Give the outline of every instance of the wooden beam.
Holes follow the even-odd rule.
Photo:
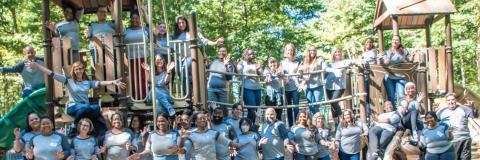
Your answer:
[[[450,15],[446,15],[445,18],[445,27],[446,41],[445,39],[446,52],[447,72],[447,93],[454,93],[454,88],[453,69],[453,55],[452,43],[451,28]]]
[[[398,18],[397,16],[391,16],[392,22],[392,24],[393,36],[397,35],[398,37],[399,33],[399,29]]]
[[[398,6],[397,7],[398,10],[402,10],[403,9],[414,5],[422,2],[426,0],[412,0],[410,1],[409,1],[405,3]]]
[[[51,70],[53,69],[52,60],[53,60],[52,53],[52,40],[51,35],[52,35],[50,31],[46,26],[47,25],[42,25],[43,35],[44,41],[43,39],[43,44],[45,59],[46,67]],[[53,77],[49,76],[47,77],[46,86],[47,91],[46,96],[46,102],[45,104],[47,108],[49,118],[51,118],[51,120],[54,120],[54,104],[53,100],[54,94],[53,95],[54,85]],[[41,4],[42,14],[42,24],[46,24],[47,21],[50,21],[50,5],[49,0],[42,0],[42,6]]]
[[[387,16],[391,16],[390,15],[388,10],[385,12],[380,16],[376,19],[375,20],[374,24],[374,28],[376,28],[387,18],[389,17]]]
[[[383,52],[384,51],[383,47],[384,49],[384,42],[383,33],[383,29],[381,28],[377,30],[378,38],[378,48],[380,52]]]

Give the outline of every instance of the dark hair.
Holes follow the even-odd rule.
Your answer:
[[[71,2],[62,1],[63,5],[62,3],[62,9],[64,14],[66,10],[66,9],[70,9],[72,10],[73,18],[72,20],[79,22],[79,21],[76,16],[77,9],[72,5],[74,4],[71,4]]]
[[[218,111],[222,112],[222,116],[225,116],[225,112],[224,107],[218,107],[214,109],[213,110],[212,114]]]
[[[40,122],[45,119],[49,120],[53,125],[54,122],[50,117],[46,116],[42,116],[41,118],[40,116]],[[52,127],[52,131],[55,131],[55,127]]]
[[[240,103],[236,103],[232,105],[232,112],[235,108],[236,109],[240,106],[241,106],[243,110],[243,105]]]
[[[187,108],[188,109],[185,109],[181,112],[183,112],[182,115],[185,115],[192,116],[193,112],[192,114],[192,110]]]
[[[189,32],[189,27],[188,20],[182,15],[180,15],[175,18],[174,29],[174,35],[173,39],[177,39],[179,35],[180,35],[184,32]],[[178,25],[179,20],[184,20],[186,23],[186,27],[184,31],[180,31],[180,29]]]
[[[252,131],[252,123],[250,119],[246,118],[241,118],[239,122],[239,128],[241,131],[241,127],[243,122],[247,122],[250,127],[250,130],[248,131]]]
[[[141,115],[133,115],[132,117],[131,115],[129,127],[132,131],[132,132],[134,131],[133,126],[133,121],[136,116],[139,120],[140,125],[139,123],[139,129],[142,130],[145,126],[144,117]]]
[[[432,119],[433,117],[435,121],[439,122],[439,121],[438,117],[435,112],[431,111],[425,113],[425,117],[428,115],[432,116]]]
[[[158,113],[156,117],[156,119],[157,121],[159,117],[163,117],[163,118],[167,119],[168,123],[170,123],[170,117],[168,113],[164,112],[160,113]],[[154,122],[155,125],[154,125],[157,130],[159,129],[157,126],[157,122]]]
[[[134,10],[130,12],[130,18],[131,18],[135,15],[140,16],[139,12],[137,11],[139,10]]]
[[[27,132],[31,132],[32,130],[31,126],[29,124],[29,119],[30,115],[35,114],[38,116],[36,117],[40,117],[40,116],[37,112],[31,111],[32,112],[28,112],[27,115],[26,126],[27,126],[25,131]]]

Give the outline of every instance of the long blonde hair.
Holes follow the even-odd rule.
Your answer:
[[[303,65],[304,63],[304,67],[306,67],[312,63],[312,62],[315,63],[318,61],[318,57],[316,47],[312,45],[310,45],[305,51],[305,59]],[[315,49],[315,55],[314,59],[310,59],[310,52],[309,52],[312,47]]]
[[[348,123],[352,123],[353,126],[357,126],[357,124],[355,122],[355,118],[352,110],[348,109],[346,110],[345,110],[341,118],[340,122],[339,126],[340,125],[339,127],[343,128],[347,128],[348,127]],[[344,117],[345,117],[346,114],[349,114],[351,118],[351,120],[350,121],[346,121]]]

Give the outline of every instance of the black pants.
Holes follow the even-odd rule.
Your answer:
[[[377,125],[378,126],[375,126],[369,130],[369,140],[370,148],[372,149],[372,153],[374,153],[378,151],[378,150],[382,150],[386,149],[386,148],[393,137],[395,133],[392,131],[391,131],[384,129]]]
[[[458,160],[470,160],[471,158],[471,139],[464,139],[466,140],[461,140],[454,143],[453,143],[455,148],[456,158]]]
[[[423,130],[423,123],[418,120],[419,115],[417,111],[416,110],[414,111],[409,111],[407,114],[403,115],[402,122],[402,126],[403,124],[404,129],[410,129],[413,134],[414,131]]]
[[[340,98],[343,94],[345,90],[346,89],[334,90],[328,90],[327,88],[327,96],[329,100],[336,99],[336,98]],[[341,108],[340,107],[339,102],[333,102],[335,103],[331,103],[331,106],[332,116],[335,118],[342,114]]]

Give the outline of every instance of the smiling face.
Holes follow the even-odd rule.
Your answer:
[[[77,76],[75,77],[83,77],[83,75],[85,71],[85,69],[83,65],[77,65],[79,66],[74,66],[73,70],[75,75]]]
[[[393,111],[393,106],[391,101],[386,101],[385,104],[385,108],[386,112],[390,112]]]
[[[140,19],[138,14],[133,14],[131,17],[131,27],[134,28],[140,27]]]
[[[187,25],[185,20],[181,18],[179,18],[177,22],[177,24],[179,28],[180,31],[182,32],[186,30]]]
[[[308,50],[308,54],[309,52],[308,57],[309,55],[310,60],[314,60],[317,56],[317,51],[315,47],[314,46],[310,46]]]
[[[450,95],[446,97],[447,107],[452,110],[454,110],[456,107],[456,99],[454,95]]]
[[[124,128],[123,127],[123,122],[121,116],[118,114],[114,114],[112,118],[112,124],[113,128],[120,129]]]
[[[34,114],[30,114],[28,117],[28,125],[33,129],[31,130],[38,131],[36,130],[40,129],[40,119],[38,115],[39,114],[32,113]]]
[[[24,51],[25,57],[30,60],[34,60],[35,58],[36,53],[33,47],[32,46],[28,46],[26,47],[25,47],[23,51]]]
[[[298,123],[305,126],[307,125],[307,119],[308,121],[307,116],[305,112],[300,112],[302,113],[299,113]]]
[[[228,56],[226,55],[228,54],[227,51],[227,49],[223,47],[219,49],[218,54],[218,58],[222,59]]]
[[[416,87],[414,86],[408,86],[404,89],[406,90],[406,94],[410,96],[412,96],[416,94]]]
[[[97,11],[97,17],[99,22],[103,22],[106,21],[107,13],[107,8],[105,7],[99,7]]]
[[[82,119],[83,120],[80,120],[79,124],[78,122],[79,130],[80,134],[84,134],[87,135],[92,131],[92,127],[94,127],[90,125],[92,124],[86,120]]]
[[[268,63],[268,67],[273,70],[277,69],[278,65],[277,61],[275,60],[269,60]]]
[[[365,41],[365,48],[367,51],[372,49],[373,47],[373,39],[369,38]]]
[[[64,19],[67,21],[72,21],[74,17],[73,15],[74,15],[72,8],[67,8],[69,7],[65,8],[63,14],[64,12]]]
[[[335,61],[342,60],[342,54],[340,50],[341,49],[335,49],[335,51],[333,53],[333,58]]]
[[[162,116],[158,116],[157,119],[157,126],[158,130],[166,132],[164,131],[167,131],[169,128],[169,122],[167,118]]]
[[[156,30],[154,31],[156,31],[158,35],[165,35],[166,33],[166,25],[164,23],[160,23],[160,24],[156,26]]]
[[[233,108],[232,113],[233,117],[237,119],[241,117],[240,116],[242,115],[243,110],[243,106],[239,105],[235,108]]]
[[[400,37],[398,36],[393,36],[392,39],[392,46],[396,49],[400,47],[401,41]]]
[[[255,54],[253,50],[249,49],[251,50],[248,50],[247,54],[248,60],[249,61],[253,62],[255,58]]]
[[[265,112],[266,120],[270,123],[274,122],[275,120],[276,122],[276,113],[274,109],[272,108],[268,108]]]
[[[425,124],[428,125],[426,126],[430,128],[436,126],[437,122],[433,116],[429,114],[428,113],[425,117]]]
[[[343,116],[343,120],[347,123],[353,122],[352,117],[353,119],[352,113],[349,111],[345,111]]]
[[[316,127],[319,128],[324,128],[324,124],[325,122],[323,114],[322,116],[318,116],[316,119]]]
[[[134,116],[136,117],[133,117],[132,121],[131,124],[132,122],[131,126],[134,131],[139,131],[141,129],[140,126],[140,120],[138,116]]]
[[[198,113],[195,123],[197,127],[198,128],[204,130],[202,129],[206,129],[207,122],[207,118],[205,114],[201,113]]]
[[[285,52],[284,54],[286,55],[284,55],[287,59],[292,60],[294,59],[295,55],[295,50],[293,44],[287,44],[285,47]]]
[[[42,118],[40,122],[40,127],[42,134],[48,135],[52,133],[53,131],[53,124],[51,120],[47,118]]]

